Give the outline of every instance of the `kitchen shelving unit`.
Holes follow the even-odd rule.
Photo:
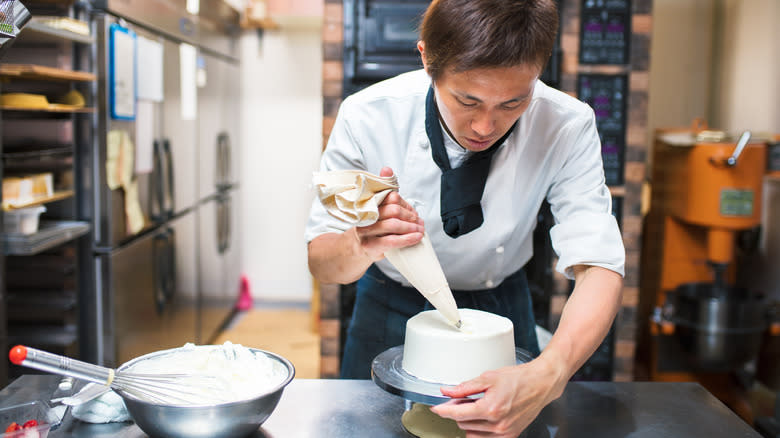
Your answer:
[[[24,4],[34,16],[4,56],[0,70],[3,92],[23,92],[56,96],[76,89],[86,100],[85,106],[51,105],[45,108],[27,108],[15,106],[0,106],[0,152],[2,156],[0,175],[51,172],[54,178],[54,193],[23,204],[4,203],[1,217],[9,210],[43,204],[47,210],[41,217],[37,232],[28,234],[2,232],[0,290],[0,351],[8,351],[9,346],[22,343],[73,357],[78,357],[78,310],[80,253],[84,246],[79,241],[91,232],[89,222],[79,220],[78,195],[76,191],[79,179],[84,177],[76,165],[78,152],[91,143],[94,94],[96,75],[86,70],[91,69],[91,45],[95,43],[94,37],[49,26],[38,18],[56,16],[74,18],[87,17],[88,13],[72,2],[33,0]],[[28,370],[0,367],[0,385],[5,385],[8,379]]]
[[[28,43],[36,43],[58,41],[70,41],[75,43],[88,44],[93,44],[95,41],[94,37],[51,27],[37,21],[33,18],[24,30],[25,34],[24,37]]]

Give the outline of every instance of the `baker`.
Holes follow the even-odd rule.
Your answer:
[[[403,344],[406,320],[430,306],[383,256],[387,250],[416,244],[427,231],[459,307],[490,311],[513,320],[516,344],[536,357],[526,364],[503,368],[442,391],[446,396],[459,397],[485,392],[477,402],[467,404],[445,403],[432,409],[441,416],[454,419],[470,436],[517,436],[547,404],[561,395],[567,381],[595,350],[606,335],[619,307],[625,256],[621,235],[611,211],[611,199],[604,176],[599,138],[592,108],[538,80],[551,53],[559,22],[554,0],[433,0],[422,19],[418,46],[424,68],[383,81],[344,99],[322,158],[321,170],[359,169],[385,176],[396,175],[401,189],[388,195],[379,207],[379,220],[371,226],[349,228],[326,212],[318,200],[314,200],[306,231],[310,272],[322,283],[357,283],[357,296],[343,354],[341,373],[342,378],[369,378],[371,360],[387,348]],[[547,199],[556,223],[549,233],[558,259],[556,269],[576,282],[554,335],[541,354],[537,342],[530,294],[523,268],[532,255],[532,236],[540,206]]]

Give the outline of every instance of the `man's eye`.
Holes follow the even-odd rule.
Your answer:
[[[474,107],[478,104],[474,103],[467,103],[463,101],[459,100],[461,99],[456,99],[458,103],[465,107]]]

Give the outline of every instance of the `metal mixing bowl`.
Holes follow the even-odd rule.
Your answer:
[[[687,283],[677,287],[670,300],[674,311],[671,319],[676,324],[675,333],[684,349],[688,354],[687,360],[694,368],[704,371],[722,372],[736,369],[757,356],[761,343],[762,335],[769,323],[766,308],[766,303],[761,295],[736,288],[717,289],[712,283]]]
[[[199,438],[244,437],[256,431],[271,414],[275,408],[285,388],[294,377],[295,369],[291,362],[281,356],[264,350],[249,348],[252,352],[261,352],[284,366],[287,370],[287,375],[282,383],[255,398],[234,402],[209,405],[185,406],[165,405],[155,404],[139,400],[121,392],[117,392],[123,399],[130,415],[140,429],[151,437],[170,438]],[[122,365],[117,371],[123,371],[140,361],[174,352],[179,349],[172,349],[151,353],[134,359]],[[221,348],[216,346],[199,346],[196,348]]]

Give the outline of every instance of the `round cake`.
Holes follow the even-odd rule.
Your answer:
[[[439,311],[433,310],[421,312],[408,320],[406,327],[402,367],[407,373],[425,381],[451,385],[455,385],[478,376],[486,371],[516,364],[516,357],[512,322],[507,318],[487,312],[471,309],[459,309],[462,325],[460,330],[450,325]]]

